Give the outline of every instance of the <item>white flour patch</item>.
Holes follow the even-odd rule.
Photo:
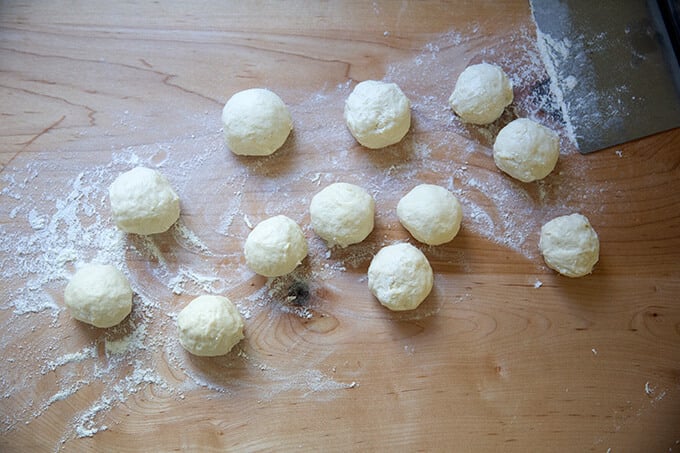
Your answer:
[[[542,33],[537,27],[537,45],[547,72],[550,78],[550,85],[551,91],[554,95],[558,106],[562,114],[565,124],[565,128],[567,136],[573,145],[577,147],[577,140],[576,133],[569,114],[569,108],[566,102],[564,93],[571,90],[577,85],[578,81],[575,76],[571,75],[562,76],[559,72],[555,62],[558,57],[564,60],[568,58],[572,43],[567,39],[560,41],[556,41],[549,35]]]
[[[174,276],[169,279],[168,285],[174,294],[189,294],[197,296],[201,294],[218,294],[226,290],[223,280],[213,274],[201,274],[191,269],[181,265]]]
[[[172,234],[176,241],[186,248],[187,248],[198,253],[204,254],[208,256],[216,256],[203,241],[199,238],[197,234],[188,228],[181,219],[175,223],[171,229]]]
[[[143,368],[139,366],[135,366],[133,372],[115,383],[98,399],[87,409],[76,416],[73,422],[75,434],[77,438],[91,437],[97,433],[108,429],[108,426],[98,421],[101,417],[101,414],[105,413],[117,404],[125,401],[132,395],[137,393],[145,388],[150,384],[154,384],[156,389],[163,389],[167,388],[167,384],[163,378],[159,376],[155,370],[148,368]]]
[[[88,346],[80,351],[73,353],[68,353],[58,357],[53,360],[47,361],[41,369],[41,374],[45,374],[50,371],[53,371],[62,366],[73,363],[79,363],[89,359],[97,358],[97,350],[95,346]]]
[[[147,349],[144,341],[146,336],[147,324],[141,324],[129,334],[119,339],[112,339],[104,338],[104,349],[106,356],[119,355],[123,355],[135,350]]]

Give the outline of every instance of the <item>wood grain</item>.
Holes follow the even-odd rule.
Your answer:
[[[143,4],[112,2],[3,2],[0,6],[0,83],[3,127],[0,133],[0,223],[5,243],[39,238],[19,255],[2,247],[3,294],[1,306],[0,451],[388,451],[677,451],[680,447],[680,130],[675,130],[583,157],[567,147],[546,183],[525,185],[506,180],[492,164],[488,131],[462,126],[451,118],[443,97],[452,89],[431,80],[452,81],[469,62],[490,60],[510,63],[530,51],[534,28],[525,1],[436,2],[167,2]],[[33,297],[39,289],[60,305],[65,277],[78,262],[98,255],[92,238],[98,220],[111,230],[105,190],[113,175],[138,161],[162,168],[182,196],[182,224],[201,238],[198,245],[177,229],[151,238],[124,237],[121,253],[137,294],[131,319],[108,332],[76,323],[62,310],[19,311],[11,300]],[[370,296],[364,276],[371,257],[384,243],[409,239],[393,211],[404,189],[419,182],[446,184],[449,179],[463,198],[466,214],[460,234],[449,245],[422,248],[435,270],[435,291],[412,313],[388,313]],[[309,226],[308,202],[321,186],[336,180],[355,181],[375,194],[378,210],[376,229],[363,244],[327,254],[324,243],[305,227],[311,253],[295,274],[273,283],[246,270],[240,250],[251,223],[281,211]],[[219,111],[231,93],[255,86],[268,86],[283,95],[294,116],[295,130],[282,149],[270,158],[257,160],[232,156],[221,141]],[[394,78],[414,100],[414,124],[403,144],[370,154],[354,143],[342,122],[342,101],[355,81]],[[230,296],[246,313],[246,340],[227,356],[209,359],[188,356],[175,342],[172,316],[194,296],[206,290]],[[591,276],[567,279],[547,270],[536,248],[539,224],[553,215],[575,210],[586,213],[601,238],[601,259]],[[60,258],[41,249],[41,241],[60,247],[87,243],[74,260],[65,259],[54,278],[37,281],[39,271],[9,271],[17,263]],[[123,390],[136,375],[139,383],[93,417],[93,427],[108,427],[89,437],[78,437],[73,423],[119,384]],[[531,97],[546,75],[531,73],[515,87],[518,115],[543,111],[531,105]],[[122,358],[107,352],[107,345],[132,333],[143,324],[145,348]],[[81,229],[70,231],[68,221],[57,222],[59,203],[73,203]],[[303,303],[285,303],[295,284],[304,284]],[[215,280],[192,279],[191,271],[210,272]],[[86,360],[68,360],[64,353],[92,353]],[[67,383],[72,394],[50,401]],[[63,241],[39,235],[53,227]],[[489,213],[488,227],[473,215]],[[134,375],[148,366],[156,374]]]

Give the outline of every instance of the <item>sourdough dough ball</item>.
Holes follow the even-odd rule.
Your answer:
[[[498,134],[493,147],[494,160],[498,168],[513,177],[523,182],[529,182],[544,178],[555,168],[559,155],[559,139],[556,133],[550,129],[531,120],[524,118],[520,118],[509,123]]]
[[[217,356],[226,354],[244,337],[243,332],[244,323],[242,317],[233,303],[226,297],[210,295],[202,295],[193,300],[178,314],[177,323],[180,344],[189,352],[198,356]]]
[[[132,302],[132,290],[126,277],[117,269],[111,265],[89,264],[77,271],[65,288],[64,299],[66,305],[75,319],[101,328],[111,327],[120,323],[131,312]]]
[[[411,116],[410,109],[410,101],[396,84],[378,81],[368,80],[360,83],[356,86],[345,102],[344,117],[351,133],[360,144],[368,148],[375,149],[382,148],[399,142],[406,134],[410,127]]]
[[[381,304],[393,311],[411,310],[417,308],[430,292],[433,285],[433,272],[425,255],[417,248],[407,243],[400,243],[382,248],[374,257],[368,269],[368,287]]]
[[[456,114],[465,122],[479,125],[490,124],[500,117],[504,110],[513,100],[513,88],[506,74],[497,66],[485,63],[468,66],[460,75],[449,99],[449,103]]]
[[[307,255],[308,247],[302,230],[293,220],[283,215],[279,215],[267,219],[261,222],[251,231],[246,240],[244,250],[246,263],[255,273],[268,277],[275,277],[284,275],[293,271]]]
[[[109,188],[109,194],[112,216],[118,227],[125,232],[145,235],[166,232],[179,218],[180,211],[179,198],[170,185],[167,179],[157,171],[142,167],[137,167],[118,176]]]
[[[458,200],[451,192],[440,186],[428,184],[422,184],[415,187],[400,200],[397,206],[397,214],[401,223],[416,240],[431,245],[439,245],[451,241],[459,231],[462,218],[462,209]]]
[[[599,239],[588,220],[585,216],[577,213],[569,215],[558,217],[546,223],[541,229],[539,248],[547,265],[561,274],[570,277],[579,277],[589,274],[599,259]]]
[[[292,119],[287,107],[278,95],[266,89],[256,88],[239,92],[233,95],[224,106],[222,114],[222,120],[224,127],[224,135],[227,145],[232,152],[237,155],[264,156],[272,154],[284,144],[292,128]]]
[[[362,188],[352,184],[339,182],[329,185],[313,197],[310,206],[311,223],[314,230],[320,237],[327,241],[330,246],[337,245],[343,247],[363,241],[374,228],[374,201],[370,194]]]

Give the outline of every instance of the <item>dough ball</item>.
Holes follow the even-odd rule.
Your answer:
[[[400,243],[382,248],[374,257],[368,269],[368,287],[381,304],[393,311],[411,310],[417,308],[430,292],[433,285],[433,272],[425,255],[417,248],[407,243]]]
[[[306,257],[308,249],[306,240],[300,227],[291,219],[283,215],[279,215],[267,219],[261,222],[251,231],[246,240],[244,250],[246,263],[255,273],[268,277],[275,277],[284,275],[293,271],[301,262]]]
[[[142,167],[137,167],[118,176],[109,188],[109,195],[113,219],[119,228],[125,232],[145,235],[166,232],[179,218],[180,210],[179,198],[170,185],[167,179],[157,171]]]
[[[237,155],[264,156],[272,154],[283,145],[292,129],[292,119],[287,107],[281,98],[273,92],[266,89],[255,88],[242,91],[233,95],[224,106],[222,113],[222,120],[224,128],[224,134],[227,145],[232,152]]]
[[[589,274],[599,259],[599,240],[588,219],[583,215],[575,213],[570,215],[558,217],[546,223],[541,229],[539,248],[547,265],[561,274],[570,277],[579,277]]]
[[[341,182],[332,184],[323,189],[313,197],[310,206],[311,223],[314,230],[320,237],[327,241],[330,246],[337,245],[343,247],[363,241],[372,232],[374,225],[374,201],[370,194],[362,188],[355,185]]]
[[[66,305],[75,319],[101,328],[113,327],[124,320],[131,311],[132,303],[132,290],[128,281],[121,271],[110,265],[88,264],[77,271],[65,288],[64,299]]]
[[[193,300],[178,314],[177,323],[180,344],[189,352],[198,356],[217,356],[226,354],[244,337],[243,332],[244,323],[242,317],[233,303],[226,297],[210,295],[202,295]]]
[[[375,149],[382,148],[399,142],[409,130],[411,121],[410,102],[398,86],[393,83],[387,83],[379,81],[368,80],[360,83],[356,86],[345,102],[344,117],[351,133],[360,144],[368,148]]]
[[[401,223],[416,240],[431,245],[439,245],[451,241],[459,231],[462,218],[462,209],[458,200],[451,192],[440,186],[428,184],[421,184],[414,188],[400,200],[397,206],[397,214]]]
[[[529,182],[544,178],[555,168],[559,155],[559,138],[554,131],[529,119],[521,118],[508,123],[498,134],[493,147],[494,160],[498,168],[513,177],[523,182]]]
[[[513,88],[506,74],[497,66],[485,63],[468,66],[460,75],[449,99],[449,103],[456,114],[465,122],[480,125],[492,123],[501,116],[504,110],[513,100]]]

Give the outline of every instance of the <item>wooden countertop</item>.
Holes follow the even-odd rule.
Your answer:
[[[579,155],[564,137],[557,170],[543,182],[524,185],[511,181],[496,169],[489,150],[495,133],[512,115],[536,117],[561,130],[551,105],[526,1],[435,2],[125,2],[3,2],[0,8],[0,58],[3,126],[0,135],[0,269],[3,283],[0,304],[0,451],[351,451],[679,451],[680,437],[680,129],[586,156]],[[157,168],[167,175],[182,199],[182,220],[170,232],[150,238],[122,235],[110,221],[106,188],[117,174],[139,164]],[[281,150],[265,159],[235,158],[221,140],[220,111],[234,92],[256,86],[272,88],[291,108],[295,131]],[[356,82],[366,79],[395,80],[413,102],[413,128],[401,144],[379,152],[356,145],[342,121],[342,104]],[[116,329],[100,330],[73,321],[63,307],[63,288],[76,267],[91,260],[113,262],[127,274],[135,292],[133,315]],[[364,276],[372,255],[382,246],[401,239],[416,244],[427,254],[435,272],[435,290],[423,305],[411,313],[389,313],[369,294]],[[308,202],[319,189],[336,180],[365,186],[377,200],[376,228],[364,244],[330,252],[309,227]],[[246,339],[226,357],[202,360],[188,355],[177,345],[173,316],[196,295],[208,292],[228,295],[246,318]],[[457,122],[445,104],[458,74],[468,63],[494,61],[512,74],[517,100],[500,122],[484,129]],[[465,214],[462,231],[449,245],[423,248],[400,227],[394,211],[400,196],[420,181],[448,186],[460,198]],[[246,269],[241,250],[250,225],[281,212],[303,225],[311,254],[292,276],[269,282]],[[579,279],[560,277],[545,266],[536,248],[541,223],[574,210],[586,214],[601,238],[601,258],[592,275]],[[297,290],[298,302],[285,302]]]

